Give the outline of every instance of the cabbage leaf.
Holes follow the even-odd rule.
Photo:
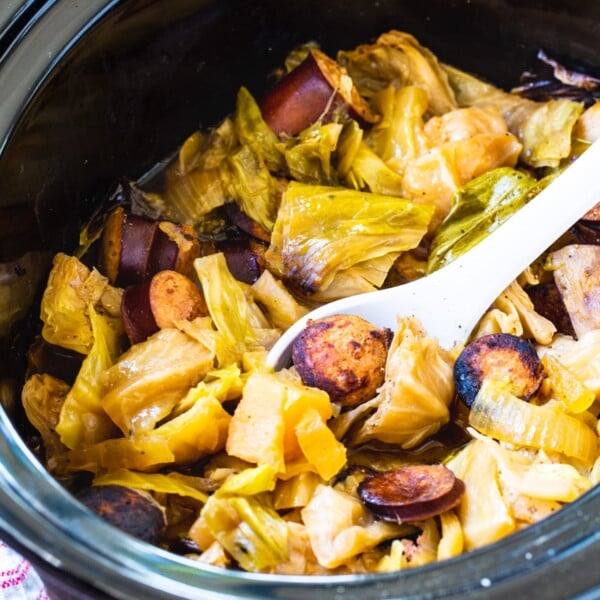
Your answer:
[[[269,267],[283,279],[288,279],[308,294],[326,289],[333,279],[336,273],[366,260],[415,247],[424,235],[433,212],[433,207],[421,205],[399,198],[327,186],[311,186],[291,181],[284,194],[269,248],[264,256]]]
[[[241,283],[235,279],[229,270],[223,253],[217,253],[194,260],[194,266],[214,325],[222,337],[222,342],[226,347],[221,353],[220,361],[223,368],[232,362],[238,362],[244,353],[262,347],[269,347],[279,335],[279,331],[273,328],[265,316]]]
[[[189,388],[199,382],[213,366],[214,354],[202,344],[177,329],[166,328],[161,330],[143,342],[136,344],[119,357],[118,361],[102,375],[104,394],[101,405],[125,436],[138,435],[151,431],[157,423],[168,415],[179,400],[188,392]]]
[[[112,437],[117,431],[115,425],[104,410],[102,399],[103,394],[102,379],[103,373],[114,364],[119,352],[119,339],[104,317],[96,312],[90,304],[88,312],[92,327],[93,345],[83,362],[72,387],[67,395],[61,409],[59,421],[55,429],[64,444],[71,449],[91,445]]]
[[[449,214],[437,231],[431,243],[427,268],[427,272],[430,273],[446,265],[473,247],[489,233],[497,228],[528,201],[540,188],[537,180],[523,173],[508,167],[503,167],[481,175],[457,191],[452,200],[452,207]]]
[[[103,295],[111,288],[106,277],[100,274],[94,267],[91,271],[75,257],[59,252],[54,258],[52,268],[43,294],[40,313],[43,323],[42,336],[47,342],[84,354],[89,352],[94,342],[94,336],[88,310],[89,306],[101,308]],[[119,334],[122,330],[122,323],[120,317],[106,316],[110,325]]]
[[[551,100],[547,102],[536,102],[502,90],[454,67],[444,64],[443,68],[448,77],[459,106],[496,107],[505,119],[509,130],[518,137],[523,146],[521,160],[533,167],[558,167],[561,160],[570,156],[573,130],[583,110],[583,104],[567,100]]]
[[[377,92],[393,84],[398,87],[412,85],[422,88],[427,93],[429,110],[434,114],[442,114],[457,107],[453,91],[448,82],[448,77],[434,54],[427,48],[421,45],[414,36],[404,32],[393,30],[379,36],[373,45],[361,45],[350,51],[340,51],[337,56],[338,60],[347,70],[361,95],[371,97]]]
[[[454,395],[453,366],[454,362],[450,353],[439,346],[437,340],[426,336],[414,318],[399,319],[397,330],[389,348],[384,382],[376,398],[371,405],[376,407],[375,412],[367,418],[351,439],[351,445],[358,445],[373,440],[378,440],[408,449],[416,446],[428,437],[435,433],[450,420],[449,407]]]

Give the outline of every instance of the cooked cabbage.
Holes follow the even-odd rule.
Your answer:
[[[119,357],[118,361],[102,375],[103,390],[102,407],[125,436],[151,431],[158,422],[167,416],[179,400],[186,394],[190,387],[199,382],[213,366],[214,354],[203,345],[179,330],[167,328],[161,330],[143,342],[136,344]]]
[[[410,34],[393,30],[379,36],[373,45],[361,45],[352,50],[338,52],[337,59],[347,70],[360,93],[367,97],[371,97],[377,92],[391,85],[401,86],[414,85],[421,88],[427,92],[429,110],[434,114],[442,114],[457,107],[453,91],[449,84],[447,75],[435,56],[428,48],[424,47]]]
[[[473,247],[490,232],[497,228],[528,201],[539,189],[535,179],[523,173],[508,167],[493,170],[478,177],[456,192],[452,200],[452,207],[446,219],[436,232],[430,246],[427,270],[432,272],[449,263]]]
[[[84,354],[89,352],[94,342],[94,337],[88,309],[89,305],[100,309],[103,295],[111,288],[106,277],[94,268],[90,271],[85,265],[76,258],[59,252],[53,260],[53,265],[43,294],[40,312],[40,316],[43,322],[42,335],[47,342]],[[122,323],[119,316],[109,318],[110,325],[119,334],[122,330]]]
[[[493,333],[507,333],[532,339],[541,344],[548,344],[552,342],[556,329],[553,323],[535,311],[534,305],[529,296],[516,279],[499,295],[488,312],[483,316],[473,334],[474,338]]]
[[[393,444],[406,449],[414,447],[428,437],[436,433],[450,418],[449,407],[454,394],[453,366],[454,362],[450,353],[439,346],[438,342],[424,333],[415,319],[407,318],[398,320],[398,327],[388,352],[385,374],[385,381],[374,403],[376,410],[361,426],[351,440],[353,445],[364,443],[374,439]]]
[[[229,270],[223,253],[218,253],[195,259],[194,266],[214,325],[222,337],[221,341],[225,346],[220,357],[221,367],[241,360],[243,353],[262,347],[270,347],[279,335],[279,330],[273,328],[265,316],[241,283],[235,279]]]
[[[558,167],[561,160],[567,158],[571,152],[571,143],[573,130],[583,110],[583,104],[567,100],[551,100],[542,104],[502,90],[454,67],[444,64],[443,69],[447,75],[459,106],[496,107],[506,121],[509,130],[518,137],[523,146],[521,160],[533,167]]]
[[[465,550],[472,550],[494,542],[515,531],[516,527],[515,519],[512,515],[499,487],[497,459],[480,440],[472,440],[454,457],[446,464],[465,484],[465,492],[458,509],[458,513],[464,536]]]
[[[47,374],[35,374],[27,379],[22,389],[21,396],[24,411],[30,423],[41,435],[44,445],[44,450],[47,461],[51,461],[58,454],[64,453],[66,449],[55,429],[58,424],[61,410],[70,388],[66,382]]]
[[[90,303],[87,311],[91,322],[93,339],[93,345],[83,362],[75,380],[61,408],[60,417],[56,427],[56,431],[65,445],[72,449],[94,444],[114,436],[117,430],[115,424],[104,410],[103,399],[103,385],[102,378],[106,370],[110,368],[118,357],[119,349],[119,339],[105,318],[96,312]]]
[[[199,517],[213,536],[243,568],[249,571],[261,570],[285,562],[289,555],[288,530],[286,523],[270,505],[267,498],[262,492],[274,489],[275,473],[271,468],[264,466],[246,470],[229,478],[208,500],[202,510]]]
[[[539,406],[526,402],[514,396],[501,385],[485,379],[472,405],[469,415],[469,424],[478,431],[493,438],[521,447],[540,449],[550,452],[560,453],[570,458],[576,459],[586,466],[591,465],[598,455],[598,435],[586,422],[568,414],[562,409],[560,403],[548,401],[545,405]]]
[[[402,530],[400,525],[376,519],[367,511],[358,497],[325,485],[318,485],[311,500],[301,513],[312,548],[320,564],[328,568],[334,568],[343,564],[359,554],[373,548],[385,540],[398,537]]]
[[[379,257],[394,251],[405,250],[416,246],[425,233],[432,213],[432,208],[393,197],[354,191],[344,188],[321,186],[312,186],[291,182],[285,191],[272,235],[271,243],[265,257],[269,266],[282,277],[293,282],[306,292],[314,292],[328,287],[337,272],[369,259]]]

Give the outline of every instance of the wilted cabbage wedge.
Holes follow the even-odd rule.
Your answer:
[[[265,256],[269,267],[283,278],[291,281],[307,293],[326,289],[338,272],[365,260],[382,256],[386,254],[414,248],[424,235],[433,212],[433,207],[418,204],[399,198],[356,191],[338,187],[314,186],[291,182],[285,191],[272,236],[271,244]]]
[[[279,335],[279,331],[273,328],[265,316],[241,283],[234,278],[228,268],[224,255],[220,252],[194,260],[194,265],[213,323],[221,337],[221,347],[217,352],[217,357],[222,367],[241,360],[243,353],[262,347],[269,347]]]
[[[413,319],[401,319],[388,352],[385,374],[385,381],[373,403],[376,410],[361,426],[352,438],[352,444],[362,444],[371,440],[378,440],[408,449],[414,447],[435,433],[450,420],[449,406],[454,395],[454,384],[452,372],[454,362],[449,352],[440,347],[436,339],[428,337],[421,329],[418,322]]]
[[[159,421],[167,416],[178,401],[186,394],[190,387],[199,382],[213,366],[214,354],[203,345],[179,330],[167,328],[159,331],[144,342],[135,345],[122,355],[116,363],[102,375],[105,394],[102,400],[102,406],[125,435],[139,434],[151,431]]]
[[[562,159],[566,158],[570,155],[573,130],[583,110],[583,104],[568,100],[551,100],[547,102],[536,102],[502,90],[454,67],[444,64],[443,68],[448,77],[456,98],[460,106],[496,107],[504,118],[510,131],[517,136],[523,145],[521,160],[533,167],[557,167]]]
[[[502,167],[481,175],[457,191],[453,198],[450,213],[438,229],[431,243],[427,268],[428,274],[451,262],[473,247],[489,233],[498,227],[528,201],[539,189],[539,182],[526,174],[507,167]]]
[[[200,519],[213,537],[224,547],[245,570],[252,571],[262,570],[286,561],[289,554],[288,531],[286,523],[272,507],[268,496],[262,492],[273,490],[275,483],[275,473],[270,467],[264,465],[251,469],[247,469],[229,478],[221,488],[210,497],[201,512]]]
[[[337,59],[347,70],[361,94],[370,97],[380,90],[393,83],[399,86],[410,85],[418,86],[427,92],[429,109],[434,114],[442,114],[457,107],[453,91],[448,82],[448,78],[434,54],[428,49],[424,47],[410,34],[394,30],[380,35],[375,44],[369,45],[361,45],[352,50],[338,52]]]
[[[107,279],[95,269],[90,270],[76,258],[59,252],[55,257],[42,300],[40,314],[43,323],[42,336],[47,342],[84,354],[89,352],[94,342],[88,307],[99,305],[104,294],[110,286]],[[120,318],[109,318],[109,322],[116,332],[123,330]]]

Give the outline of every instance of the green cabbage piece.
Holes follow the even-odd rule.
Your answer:
[[[520,208],[540,190],[540,182],[527,174],[508,167],[501,167],[479,176],[458,190],[453,196],[451,209],[447,217],[439,227],[431,243],[426,273],[430,273],[448,264],[473,247],[489,233],[498,227]]]
[[[260,109],[254,98],[245,87],[241,87],[238,92],[234,122],[235,130],[241,145],[251,146],[255,152],[259,152],[270,171],[276,171],[284,169],[285,163],[278,137],[263,119]]]
[[[422,88],[427,94],[429,111],[433,114],[438,115],[454,109],[457,105],[453,90],[448,81],[448,76],[433,53],[421,44],[410,34],[394,30],[381,35],[373,45],[361,45],[350,51],[340,51],[337,56],[338,61],[346,68],[362,96],[371,97],[381,90],[393,84],[398,87],[412,85]]]
[[[278,187],[276,179],[272,176],[261,153],[249,145],[243,145],[228,156],[226,161],[227,173],[227,192],[239,205],[242,211],[252,219],[264,227],[268,232],[272,230],[276,216],[278,199]]]
[[[56,431],[60,436],[61,442],[71,449],[92,445],[114,436],[119,431],[103,409],[101,375],[114,364],[120,350],[119,339],[104,317],[96,312],[90,304],[88,311],[92,329],[93,341],[92,348],[84,360],[73,385],[66,397],[61,409]]]
[[[307,185],[291,181],[284,193],[269,247],[265,255],[268,266],[282,278],[290,280],[306,293],[313,293],[327,288],[337,273],[358,263],[390,253],[411,249],[418,245],[425,233],[434,210],[431,206],[414,203],[401,198],[335,187]]]
[[[374,193],[392,196],[403,196],[403,181],[402,176],[390,168],[365,142],[361,142],[355,154],[349,171],[345,179],[348,185],[358,190],[367,190]]]
[[[570,156],[573,129],[583,110],[583,104],[569,100],[551,100],[547,102],[536,102],[502,90],[454,67],[447,65],[443,65],[460,106],[494,106],[499,110],[505,120],[510,132],[516,136],[523,145],[521,160],[533,167],[557,167],[561,160]]]
[[[336,174],[331,165],[331,157],[337,146],[343,126],[337,123],[322,124],[318,123],[303,130],[285,152],[285,159],[289,172],[293,179],[304,183],[315,184],[331,184],[336,182]]]

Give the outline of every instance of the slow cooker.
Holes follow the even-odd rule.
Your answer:
[[[80,226],[121,176],[137,179],[170,154],[198,125],[209,126],[233,109],[236,89],[243,84],[258,96],[264,90],[270,73],[294,45],[314,39],[327,51],[354,46],[392,27],[409,31],[446,61],[510,89],[520,73],[531,65],[539,48],[590,65],[600,65],[600,4],[586,0],[294,0],[77,0],[9,1],[0,4],[0,304],[9,302],[11,318],[0,330],[0,537],[33,561],[55,598],[198,598],[203,600],[241,598],[329,598],[370,600],[389,598],[505,598],[512,594],[536,598],[589,598],[600,597],[600,489],[595,489],[546,520],[490,546],[435,565],[389,574],[320,577],[274,576],[229,571],[199,565],[121,533],[87,511],[44,471],[22,439],[24,423],[18,406],[30,309],[43,282],[44,264],[51,252],[74,247]],[[14,285],[25,286],[11,305]],[[18,269],[24,263],[40,268]]]

